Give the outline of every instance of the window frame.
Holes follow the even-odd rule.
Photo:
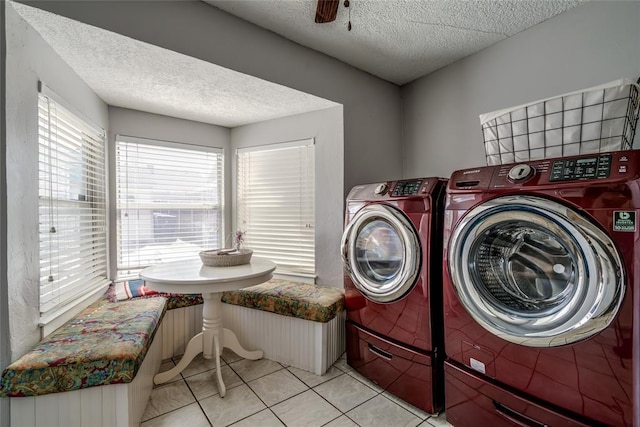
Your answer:
[[[248,248],[254,250],[254,256],[261,256],[269,259],[276,263],[277,267],[275,273],[281,276],[289,276],[305,282],[315,282],[317,277],[315,256],[316,252],[316,211],[315,164],[316,150],[314,137],[296,140],[235,148],[234,201],[235,209],[233,222],[236,230],[246,231],[245,243]],[[302,148],[304,147],[311,148],[311,157],[305,163],[313,166],[305,182],[312,190],[311,207],[307,208],[312,216],[310,223],[303,225],[304,221],[300,221],[300,229],[313,230],[312,238],[306,242],[307,248],[311,248],[311,255],[307,258],[310,263],[310,268],[286,268],[278,262],[278,256],[270,252],[265,252],[252,243],[252,229],[248,228],[242,217],[243,205],[243,198],[240,193],[242,189],[241,174],[243,173],[240,156],[245,153],[267,152],[293,148]]]
[[[37,99],[38,119],[38,191],[39,281],[38,294],[39,320],[42,336],[48,335],[103,294],[108,285],[109,238],[108,231],[108,192],[106,136],[105,130],[77,111],[40,81]],[[90,212],[90,222],[64,220],[60,218],[85,217]],[[81,159],[81,169],[79,173],[71,159],[76,156]],[[89,268],[87,278],[81,270]],[[66,264],[70,268],[60,268]]]
[[[215,156],[218,162],[215,172],[218,178],[217,197],[218,202],[213,209],[219,220],[217,235],[218,248],[224,246],[225,220],[224,212],[225,208],[225,172],[224,148],[207,145],[192,144],[174,141],[146,138],[117,134],[114,139],[114,152],[113,183],[116,195],[112,205],[112,209],[115,226],[114,253],[115,255],[114,268],[116,280],[124,280],[137,277],[139,271],[156,263],[133,265],[120,264],[123,256],[121,243],[122,235],[120,213],[122,209],[118,192],[120,188],[119,157],[119,151],[120,144],[141,145],[152,149],[157,147],[194,152]],[[178,205],[173,207],[165,205],[165,210],[194,211],[194,207],[188,208]],[[149,209],[153,209],[153,202],[149,202]],[[215,249],[210,246],[203,249]],[[159,262],[168,262],[166,259]]]

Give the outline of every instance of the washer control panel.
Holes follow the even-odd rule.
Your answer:
[[[597,155],[589,157],[566,159],[555,160],[552,165],[549,180],[551,182],[565,181],[585,179],[592,179],[607,178],[611,175],[612,156],[609,154],[605,155]]]
[[[448,182],[448,193],[520,188],[532,189],[553,186],[553,188],[584,187],[585,181],[597,181],[599,185],[615,182],[623,182],[633,180],[640,182],[640,149],[603,153],[597,153],[561,158],[531,160],[523,163],[499,165],[460,170],[454,172]]]

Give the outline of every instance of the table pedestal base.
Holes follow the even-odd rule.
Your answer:
[[[157,374],[154,378],[154,383],[158,385],[168,381],[183,371],[196,356],[203,352],[204,359],[215,359],[216,367],[216,377],[220,396],[225,397],[226,389],[222,377],[220,365],[220,358],[223,348],[228,348],[238,355],[246,359],[255,360],[262,358],[263,352],[258,350],[250,351],[243,348],[240,344],[235,334],[222,326],[222,310],[221,293],[203,293],[203,331],[192,338],[189,342],[183,356],[177,365],[168,371]]]

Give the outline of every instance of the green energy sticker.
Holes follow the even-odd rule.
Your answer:
[[[613,231],[628,232],[636,232],[636,211],[614,211],[613,224]]]

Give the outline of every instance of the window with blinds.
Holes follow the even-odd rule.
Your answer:
[[[314,139],[239,149],[237,149],[237,229],[246,232],[244,245],[254,251],[254,255],[272,260],[277,264],[276,273],[310,277],[315,277],[315,192]]]
[[[201,250],[219,248],[223,246],[222,234],[223,154],[221,149],[128,137],[116,136],[117,271],[120,278],[134,276],[143,268],[154,264],[197,257]]]
[[[88,123],[45,94],[40,93],[38,102],[39,146],[39,216],[40,256],[40,287],[39,291],[40,323],[47,330],[55,327],[47,325],[59,323],[61,318],[67,317],[86,300],[104,290],[107,284],[107,240],[105,188],[105,140],[104,131]]]

